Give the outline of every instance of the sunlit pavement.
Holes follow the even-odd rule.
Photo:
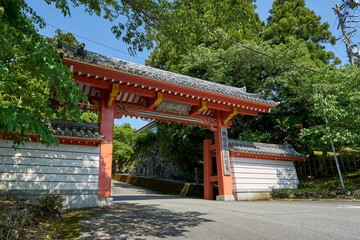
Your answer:
[[[97,217],[85,220],[85,229],[79,239],[287,239],[360,239],[360,202],[331,202],[309,201],[263,201],[241,202],[224,202],[187,198],[157,194],[151,191],[123,183],[113,181],[112,193],[115,204],[111,207],[101,209]]]

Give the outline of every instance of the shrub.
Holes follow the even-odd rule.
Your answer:
[[[40,205],[39,206],[40,214],[43,216],[59,216],[62,214],[63,206],[64,206],[63,203],[65,200],[63,197],[57,194],[47,194],[38,199]]]
[[[21,208],[15,208],[10,211],[11,212],[4,213],[0,215],[0,239],[14,239],[18,238],[23,230],[24,227],[29,225],[32,221],[33,217],[33,213],[27,208],[19,209]]]

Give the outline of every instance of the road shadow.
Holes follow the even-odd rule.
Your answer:
[[[114,199],[112,200],[115,202],[127,201],[136,200],[147,200],[164,199],[176,199],[183,198],[178,196],[162,195],[152,195],[146,194],[148,195],[115,195],[110,197]]]
[[[117,182],[113,180],[112,182],[111,193],[113,195],[125,195],[144,194],[155,194],[157,193],[153,191],[148,189],[139,187],[129,184],[121,182]]]
[[[184,237],[189,228],[193,228],[205,222],[213,222],[211,220],[204,218],[205,213],[195,212],[176,212],[160,208],[156,205],[145,205],[129,203],[115,203],[113,206],[105,208],[99,208],[98,216],[82,221],[84,224],[84,229],[78,239],[149,239],[175,237]]]

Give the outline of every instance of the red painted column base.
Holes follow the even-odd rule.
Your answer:
[[[110,198],[111,192],[111,184],[112,164],[113,142],[114,117],[114,109],[115,105],[108,107],[107,104],[109,93],[110,92],[104,91],[101,92],[100,113],[99,119],[100,121],[100,132],[104,135],[105,139],[102,143],[100,147],[99,177],[98,186],[99,193],[98,198]]]
[[[233,194],[232,185],[232,179],[231,175],[224,175],[222,150],[221,139],[220,127],[218,127],[218,128],[215,132],[214,130],[215,139],[216,159],[217,173],[218,179],[219,194],[216,198],[216,200],[225,201],[231,201],[235,200],[235,198]]]

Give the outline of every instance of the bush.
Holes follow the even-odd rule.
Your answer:
[[[47,194],[38,199],[40,205],[39,206],[39,210],[40,215],[45,216],[59,216],[62,214],[63,206],[64,206],[63,203],[65,200],[63,197],[57,194]]]
[[[21,234],[23,230],[23,228],[31,224],[34,215],[33,214],[26,206],[21,206],[13,208],[10,212],[8,212],[4,213],[0,215],[0,239],[14,239],[18,238]]]

